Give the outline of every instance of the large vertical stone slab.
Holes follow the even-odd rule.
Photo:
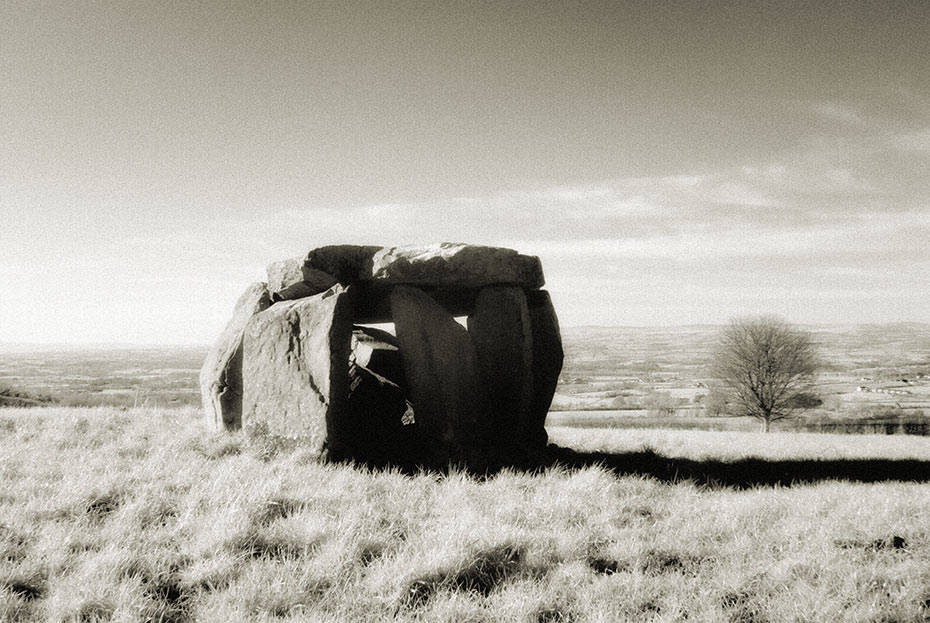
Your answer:
[[[243,335],[247,324],[254,315],[265,310],[271,305],[270,294],[265,283],[254,283],[247,288],[237,301],[231,319],[209,352],[202,367],[199,378],[203,405],[207,419],[215,430],[233,430],[241,427],[242,405],[242,368],[243,352],[242,345]]]
[[[300,439],[304,446],[323,455],[326,449],[339,448],[338,415],[344,411],[348,390],[348,363],[352,326],[352,308],[346,289],[338,285],[323,293],[292,301],[280,302],[254,317],[246,327],[243,344],[243,426],[263,423],[270,434]]]
[[[434,463],[469,461],[476,449],[475,440],[477,414],[482,407],[477,371],[476,353],[469,333],[442,307],[419,289],[399,285],[391,294],[391,308],[406,378],[416,416],[416,422],[430,454],[425,460]]]
[[[533,349],[532,332],[525,294],[521,288],[497,286],[483,288],[476,297],[474,312],[468,317],[467,326],[476,350],[480,379],[486,395],[487,407],[478,426],[483,442],[491,448],[493,454],[504,457],[518,453],[526,434],[533,395],[533,378],[532,367]]]
[[[562,367],[564,356],[558,320],[548,292],[543,290],[539,290],[526,293],[532,333],[533,347],[532,367],[534,392],[528,419],[526,438],[533,447],[543,448],[547,442],[547,434],[545,430],[545,420],[551,404]]]

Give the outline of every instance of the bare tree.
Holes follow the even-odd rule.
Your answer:
[[[805,401],[799,399],[813,384],[819,365],[815,347],[808,333],[794,328],[777,317],[761,316],[734,320],[724,329],[714,356],[712,367],[713,374],[729,390],[731,398],[744,413],[761,420],[763,432],[769,432],[771,422],[791,417],[797,409],[804,407]]]

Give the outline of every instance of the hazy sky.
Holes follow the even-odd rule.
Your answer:
[[[240,292],[272,262],[331,243],[402,244],[448,240],[508,246],[540,256],[562,325],[628,325],[720,323],[735,315],[771,312],[802,323],[930,321],[930,2],[615,2],[611,3],[413,2],[78,3],[0,2],[0,342],[208,343],[216,337]]]

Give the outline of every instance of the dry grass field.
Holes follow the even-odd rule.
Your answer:
[[[411,475],[318,464],[298,448],[286,448],[267,439],[210,433],[196,409],[0,409],[0,621],[756,621],[930,621],[930,481],[930,438],[554,428],[553,441],[579,450],[626,457],[627,471],[593,465],[549,468],[536,474],[506,472],[481,480],[460,473]],[[786,469],[816,458],[834,465],[884,465],[874,479],[820,480],[815,469],[804,479],[752,486],[637,474],[636,457],[697,470],[754,458],[739,469]],[[890,463],[917,482],[884,481]]]

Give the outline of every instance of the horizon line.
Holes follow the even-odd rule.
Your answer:
[[[210,348],[214,344],[206,342],[164,342],[35,342],[0,341],[0,351],[16,349],[21,350],[32,348],[48,349],[58,347],[73,349],[89,348],[117,350],[121,349],[174,348]],[[604,325],[600,324],[582,325],[561,325],[560,330],[601,329],[669,329],[722,327],[727,323],[683,323],[679,324],[653,325]],[[920,321],[890,321],[884,322],[818,323],[790,323],[798,326],[812,328],[830,328],[897,327],[912,325],[930,328],[930,322]]]

